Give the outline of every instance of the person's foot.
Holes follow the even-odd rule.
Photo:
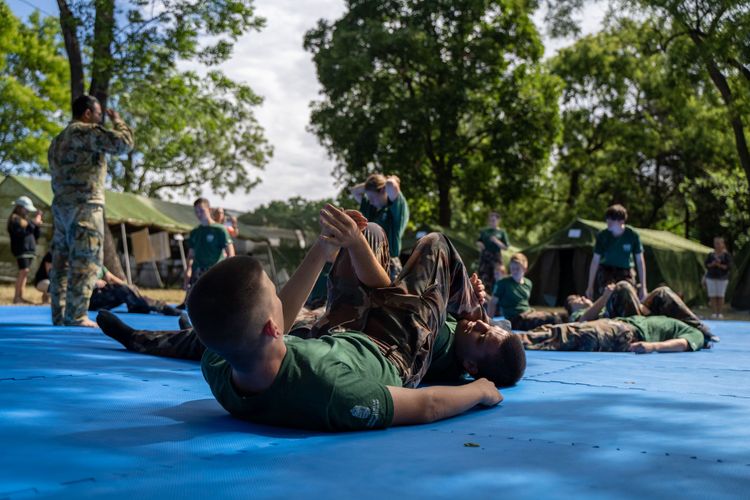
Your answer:
[[[13,299],[13,303],[14,305],[18,304],[33,305],[34,303],[21,297],[17,297]]]
[[[105,310],[101,310],[97,316],[96,321],[103,333],[122,344],[127,350],[132,350],[132,341],[135,330],[119,319],[115,314]]]
[[[724,319],[724,318],[723,314],[719,313],[718,313],[716,317],[716,319]]]
[[[184,330],[187,329],[192,328],[192,324],[191,323],[188,315],[187,312],[182,312],[178,321],[178,323],[180,330]]]
[[[69,321],[64,323],[64,326],[89,327],[90,328],[98,328],[97,323],[93,321],[88,318],[84,318],[77,321],[69,322]]]

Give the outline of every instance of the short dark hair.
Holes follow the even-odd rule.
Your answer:
[[[231,362],[232,349],[246,342],[242,335],[248,328],[260,321],[260,315],[266,312],[262,308],[264,304],[261,282],[264,271],[260,261],[250,256],[237,256],[223,260],[205,272],[191,288],[187,301],[187,306],[190,319],[199,338],[209,349],[216,350]]]
[[[618,204],[615,204],[609,207],[608,207],[605,213],[605,219],[616,221],[620,221],[625,222],[628,216],[626,208],[622,205]]]
[[[93,113],[95,105],[99,103],[98,99],[95,97],[87,94],[83,94],[74,100],[72,106],[72,111],[74,119],[80,119],[84,114],[87,110],[91,110]]]
[[[571,303],[579,297],[580,296],[576,294],[572,294],[567,296],[565,300],[563,305],[569,316],[573,313],[572,307]]]
[[[210,209],[210,205],[209,200],[203,197],[200,197],[196,199],[193,204],[194,207],[201,205],[205,205],[209,207]]]
[[[526,357],[522,339],[517,335],[510,333],[502,341],[499,348],[493,355],[484,357],[478,362],[477,367],[478,376],[487,378],[500,387],[507,387],[515,385],[518,380],[522,377],[526,367]]]

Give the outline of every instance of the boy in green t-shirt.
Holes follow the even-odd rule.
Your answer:
[[[646,270],[642,244],[638,233],[625,225],[627,218],[627,211],[622,205],[616,204],[609,207],[605,214],[607,229],[601,231],[597,234],[593,257],[590,267],[586,296],[591,299],[596,299],[602,294],[606,285],[624,280],[636,285],[633,273],[633,267],[637,268],[638,280],[638,296],[642,300],[647,296]]]
[[[482,230],[477,240],[477,246],[480,251],[480,255],[478,271],[478,275],[487,288],[491,290],[494,288],[496,266],[502,263],[502,251],[509,247],[509,242],[507,233],[502,229],[498,227],[500,220],[500,213],[492,211],[488,217],[488,227]]]
[[[409,220],[409,207],[401,190],[399,177],[394,175],[386,176],[379,174],[372,174],[362,183],[355,186],[351,189],[351,194],[360,205],[359,210],[366,219],[379,225],[383,228],[387,237],[390,251],[390,259],[389,276],[393,282],[403,268],[399,257],[401,250],[401,243],[404,232]]]
[[[504,317],[509,320],[514,330],[530,330],[540,325],[561,323],[563,319],[559,314],[551,312],[537,311],[531,308],[529,303],[532,287],[532,282],[525,275],[529,262],[523,253],[516,253],[511,257],[509,267],[510,275],[496,282],[492,294],[492,300],[490,304],[490,316],[494,315],[498,306],[501,310]]]
[[[494,405],[502,399],[492,383],[483,378],[463,386],[414,389],[428,370],[435,337],[449,313],[457,317],[464,333],[461,349],[470,371],[491,373],[502,386],[517,381],[526,365],[519,353],[520,343],[509,333],[494,329],[482,320],[482,307],[455,249],[443,235],[431,234],[421,240],[399,278],[394,284],[377,261],[359,227],[342,211],[328,204],[321,212],[322,235],[277,297],[274,286],[253,258],[230,259],[213,267],[196,284],[188,301],[191,320],[207,350],[202,362],[204,375],[217,399],[232,415],[257,422],[338,430],[375,428],[401,424],[423,423],[455,415],[478,404]],[[308,340],[286,336],[322,267],[329,244],[346,250],[359,282],[373,291],[366,321],[360,331],[346,331]]]

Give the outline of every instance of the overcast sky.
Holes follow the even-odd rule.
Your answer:
[[[273,200],[289,198],[296,195],[309,199],[317,199],[334,196],[336,192],[332,175],[333,164],[315,136],[306,130],[309,120],[309,103],[317,98],[320,89],[310,55],[302,47],[303,34],[316,24],[319,18],[336,19],[344,12],[344,0],[255,0],[256,13],[266,19],[266,27],[260,32],[249,33],[236,42],[232,58],[220,67],[229,77],[249,84],[265,101],[256,111],[256,115],[274,149],[274,154],[264,171],[258,172],[263,182],[249,193],[233,194],[220,201],[207,190],[203,194],[212,199],[212,203],[244,212]],[[58,15],[56,0],[6,0],[17,15],[27,17],[33,9],[30,4],[40,8],[44,12]],[[583,18],[583,32],[589,33],[598,29],[604,16],[603,7],[596,5],[586,9]],[[546,40],[547,54],[571,42]],[[542,16],[536,16],[538,26]]]

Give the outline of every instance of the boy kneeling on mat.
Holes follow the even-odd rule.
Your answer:
[[[238,256],[215,265],[198,280],[188,300],[189,314],[198,337],[207,349],[202,360],[203,374],[220,404],[232,415],[259,423],[331,430],[353,430],[429,422],[457,415],[479,404],[492,407],[503,399],[493,383],[483,378],[461,386],[437,386],[415,389],[430,368],[435,340],[449,313],[458,320],[455,345],[456,355],[471,375],[491,377],[500,386],[512,385],[524,374],[525,357],[520,339],[498,327],[488,325],[481,306],[483,294],[476,291],[453,245],[445,236],[435,233],[422,238],[398,278],[393,283],[374,255],[358,224],[341,209],[328,205],[320,212],[321,236],[279,294],[257,260]],[[311,340],[286,336],[320,272],[332,245],[346,250],[358,280],[371,290],[365,318],[357,331],[342,331]]]

